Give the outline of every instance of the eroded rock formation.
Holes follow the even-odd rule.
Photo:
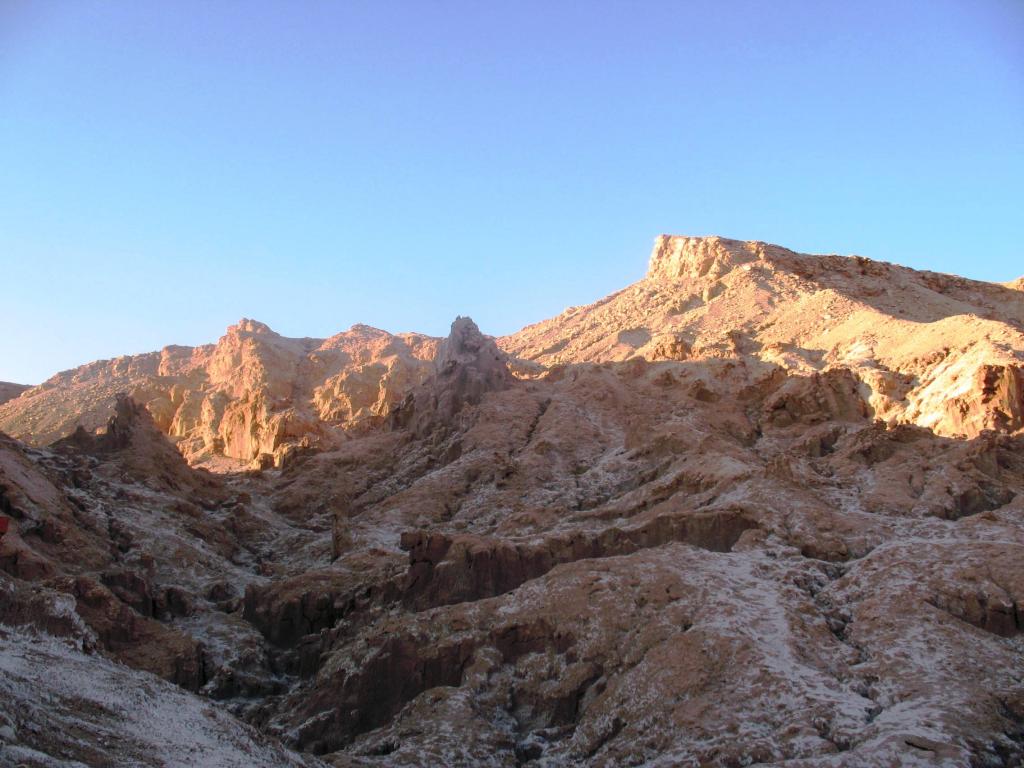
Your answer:
[[[658,240],[646,279],[598,303],[494,341],[463,317],[443,342],[358,328],[327,342],[283,339],[251,320],[238,324],[216,348],[183,349],[80,368],[5,406],[4,418],[27,419],[48,404],[77,403],[95,421],[46,448],[0,436],[0,513],[12,521],[0,548],[0,764],[160,765],[191,748],[208,765],[555,765],[1002,766],[1024,760],[1024,442],[1022,394],[1024,296],[1013,289],[853,258],[806,256],[761,243],[666,237]],[[189,466],[165,435],[194,460],[189,441],[223,441],[222,453],[272,454],[279,471],[213,473]],[[166,394],[139,401],[107,392],[127,379]],[[154,717],[176,723],[167,733],[145,730]],[[114,688],[134,696],[131,708],[107,694]],[[57,693],[49,667],[71,680]]]
[[[947,436],[974,436],[1005,421],[1018,430],[1019,371],[1024,363],[1024,294],[1005,286],[910,269],[857,257],[805,255],[765,243],[709,238],[661,236],[656,242],[645,279],[591,306],[574,308],[498,341],[509,354],[547,365],[618,361],[641,357],[650,360],[736,359],[745,363],[738,376],[760,375],[768,367],[803,376],[844,370],[855,378],[868,408],[886,422],[919,424]]]
[[[348,431],[378,424],[395,404],[430,373],[439,340],[416,334],[393,335],[363,325],[327,339],[291,339],[280,336],[262,323],[245,319],[230,327],[217,344],[194,348],[173,346],[156,353],[100,361],[57,375],[0,408],[0,429],[39,447],[68,435],[81,425],[89,432],[103,425],[118,393],[126,392],[148,409],[160,430],[174,438],[180,450],[192,463],[232,469],[249,464],[263,466],[279,464],[296,449],[332,445]]]
[[[484,336],[471,318],[459,317],[453,322],[449,336],[441,343],[435,363],[434,373],[408,395],[404,401],[390,414],[389,425],[393,428],[409,428],[413,434],[421,435],[440,426],[449,425],[464,406],[478,404],[488,392],[498,391],[510,387],[515,379],[508,367],[506,355],[500,351],[493,340]]]

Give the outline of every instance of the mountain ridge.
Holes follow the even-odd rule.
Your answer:
[[[327,341],[285,339],[252,320],[236,323],[217,345],[88,369],[79,380],[45,390],[49,410],[102,407],[89,397],[113,391],[115,413],[96,434],[84,429],[43,448],[0,435],[0,509],[9,527],[0,540],[0,765],[37,753],[90,764],[159,766],[196,745],[192,732],[138,732],[117,706],[98,710],[90,682],[113,681],[169,723],[206,721],[202,760],[213,765],[397,766],[698,764],[716,768],[753,764],[830,768],[901,765],[1012,765],[1024,758],[1024,391],[1014,291],[870,262],[705,241],[656,244],[658,273],[592,304],[496,341],[459,317],[444,341],[356,327]],[[178,448],[256,453],[218,472],[196,469],[166,441],[168,431]],[[138,378],[137,400],[115,394],[138,371],[167,374]],[[46,681],[73,673],[76,683],[55,699]]]
[[[538,376],[552,366],[643,359],[654,363],[736,358],[752,366],[747,384],[775,369],[809,373],[849,367],[867,389],[866,400],[879,419],[926,426],[944,435],[975,435],[1003,420],[1017,430],[1022,418],[1015,396],[1024,363],[1024,295],[1009,284],[988,283],[849,256],[803,254],[769,243],[722,238],[661,235],[655,239],[645,275],[637,282],[588,305],[574,307],[497,340],[520,377]],[[361,324],[326,339],[283,337],[259,321],[243,318],[216,343],[196,347],[168,346],[157,352],[93,362],[58,374],[0,407],[0,429],[39,446],[68,435],[80,423],[93,430],[105,423],[116,393],[123,390],[142,401],[191,462],[216,467],[280,465],[295,450],[331,448],[349,432],[377,424],[427,375],[441,339],[414,333],[393,334]],[[978,382],[995,377],[1004,392],[993,406],[972,395]],[[967,396],[951,406],[945,395],[951,391]]]

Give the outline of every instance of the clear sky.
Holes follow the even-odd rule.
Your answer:
[[[240,316],[258,318],[285,335],[325,337],[359,322],[389,329],[444,334],[455,314],[470,314],[485,332],[502,335],[640,279],[654,235],[665,232],[768,240],[802,251],[850,253],[983,279],[1006,281],[1024,273],[1024,2],[1020,0],[825,1],[517,2],[121,2],[0,0],[0,379],[36,384],[53,373],[93,359],[214,340]]]

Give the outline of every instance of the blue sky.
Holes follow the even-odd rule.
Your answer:
[[[642,276],[653,236],[665,232],[762,239],[804,251],[850,253],[993,281],[1024,275],[1024,4],[1018,0],[930,0],[919,2],[369,2],[30,2],[0,1],[0,379],[37,383],[55,372],[97,358],[215,340],[227,325],[246,315],[289,335],[326,336],[358,323],[443,335],[455,314],[471,314],[486,333],[502,334],[617,290]]]

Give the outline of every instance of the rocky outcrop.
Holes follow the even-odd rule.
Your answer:
[[[983,630],[1005,637],[1012,637],[1024,632],[1024,610],[1017,596],[1008,594],[1002,588],[989,591],[943,591],[937,594],[931,602],[937,608],[946,612]]]
[[[0,635],[0,764],[13,766],[118,765],[151,768],[186,763],[209,766],[250,766],[254,768],[326,768],[325,764],[313,757],[295,754],[243,724],[215,704],[149,674],[135,670],[48,635],[34,635],[27,630],[2,627]]]
[[[216,347],[182,348],[84,367],[17,401],[21,416],[107,396],[113,412],[48,448],[0,436],[0,511],[11,523],[0,543],[0,765],[26,760],[145,765],[181,762],[270,765],[790,765],[795,766],[1016,765],[1024,758],[1024,566],[1024,437],[1021,422],[1024,303],[1018,290],[851,257],[805,255],[761,243],[661,237],[647,278],[606,299],[495,342],[462,317],[444,342],[357,327],[331,340],[284,339],[256,321],[241,321]],[[165,438],[168,433],[189,456],[220,450],[280,471],[211,473],[188,466]],[[217,735],[195,752],[153,746],[153,733],[185,716],[191,732]],[[97,701],[83,681],[118,684],[118,697]],[[137,709],[170,706],[150,719],[142,740]]]
[[[155,426],[148,411],[129,397],[118,397],[117,408],[104,431],[94,435],[80,430],[48,451],[28,450],[10,438],[0,437],[0,512],[12,520],[11,528],[0,540],[0,566],[11,602],[0,614],[0,623],[33,626],[64,638],[73,636],[89,650],[104,653],[137,670],[147,671],[194,692],[199,690],[225,662],[219,650],[210,655],[203,640],[173,625],[182,620],[217,623],[213,617],[230,606],[230,593],[206,585],[224,585],[226,573],[237,579],[236,564],[250,542],[232,524],[239,505],[216,476],[193,470]],[[246,632],[234,632],[239,649],[246,647]]]
[[[660,235],[656,240],[645,279],[589,306],[576,308],[498,340],[508,354],[548,366],[632,360],[696,362],[724,359],[737,361],[735,392],[758,383],[768,365],[798,377],[849,375],[859,383],[862,411],[892,423],[914,423],[948,436],[976,436],[988,428],[1014,432],[1022,427],[1015,414],[1013,372],[1024,365],[1024,294],[1007,286],[905,268],[857,257],[807,255],[762,242]],[[1005,382],[985,381],[1005,369]]]
[[[763,243],[745,242],[717,237],[685,237],[661,235],[656,240],[650,259],[647,276],[651,280],[691,280],[706,278],[711,280],[718,279],[738,266],[761,258],[765,247]]]
[[[217,495],[216,484],[201,475],[191,472],[183,457],[157,428],[147,409],[125,394],[119,392],[116,396],[114,413],[109,419],[105,429],[95,434],[88,433],[81,426],[70,436],[54,443],[52,448],[59,452],[104,457],[117,454],[119,468],[131,479],[159,490],[190,490]]]
[[[391,429],[408,427],[413,434],[421,435],[433,428],[448,425],[464,406],[478,404],[487,393],[500,391],[511,386],[516,379],[509,369],[506,355],[500,351],[492,339],[483,335],[471,318],[459,317],[452,324],[450,334],[440,346],[434,365],[434,373],[407,397],[388,419]]]
[[[472,754],[489,747],[504,762],[540,760],[562,764],[625,763],[640,752],[653,755],[684,754],[712,766],[795,759],[811,765],[842,757],[840,765],[901,764],[918,748],[905,743],[925,727],[916,713],[897,724],[893,718],[908,709],[962,716],[965,729],[988,718],[985,705],[955,709],[942,685],[973,665],[965,660],[921,678],[928,659],[891,658],[873,653],[934,609],[924,598],[907,603],[889,617],[869,620],[871,586],[885,583],[867,567],[837,580],[807,560],[740,558],[671,545],[624,558],[579,561],[551,571],[531,588],[480,603],[452,605],[408,617],[387,616],[337,649],[350,663],[325,665],[312,692],[289,698],[292,743],[315,753],[343,750],[365,755],[389,753],[403,759],[472,765]],[[928,748],[959,759],[974,751],[1014,750],[1009,741],[984,737],[966,747],[940,735],[945,725],[929,731]],[[938,644],[970,635],[981,653],[1002,656],[1004,643],[996,634],[975,638],[976,629],[951,617],[936,630]],[[843,670],[859,666],[885,678],[888,688],[852,681]],[[835,610],[836,601],[844,595],[861,602],[851,615]],[[756,713],[760,734],[735,734]],[[942,560],[926,556],[928,574]],[[1001,672],[991,668],[983,678],[994,682]],[[459,739],[447,738],[448,727],[459,730]],[[820,611],[830,620],[809,618]],[[496,732],[486,722],[503,724]]]
[[[763,407],[763,418],[766,423],[778,427],[785,427],[797,422],[811,424],[834,421],[858,421],[866,419],[872,415],[872,411],[861,391],[862,384],[849,369],[834,369],[808,376],[787,376],[780,387],[768,396]]]
[[[197,691],[207,680],[202,644],[191,637],[143,615],[117,597],[112,591],[88,577],[79,577],[70,582],[55,582],[59,590],[75,596],[75,611],[95,634],[100,645],[131,667],[147,671],[192,691]]]
[[[737,510],[719,512],[655,517],[639,525],[623,528],[612,527],[596,532],[579,531],[556,536],[537,542],[519,542],[468,536],[454,536],[418,531],[402,534],[401,547],[409,552],[409,566],[403,597],[408,604],[418,609],[481,599],[503,594],[545,574],[557,565],[581,560],[618,556],[673,542],[681,542],[719,552],[729,551],[744,532],[757,527],[749,515]]]
[[[589,306],[577,307],[497,341],[509,359],[481,379],[451,387],[452,401],[436,403],[443,413],[460,407],[458,391],[500,386],[507,367],[524,379],[547,375],[550,367],[643,358],[649,361],[737,360],[756,378],[759,366],[772,365],[804,377],[846,367],[865,386],[864,397],[875,417],[929,427],[945,435],[976,435],[985,429],[1020,429],[995,400],[974,397],[986,369],[1024,367],[1024,295],[1017,282],[1003,285],[914,270],[857,257],[807,255],[759,241],[662,235],[656,239],[645,279]],[[90,433],[104,424],[117,392],[128,392],[150,411],[159,429],[172,437],[191,463],[222,469],[277,467],[299,453],[336,447],[345,436],[379,426],[434,370],[441,340],[415,334],[391,334],[361,325],[328,339],[284,338],[256,320],[241,319],[214,345],[166,348],[158,352],[93,363],[57,375],[0,406],[0,429],[38,446],[71,434],[79,423]],[[471,346],[475,331],[458,342]]]
[[[1002,432],[1014,432],[1024,428],[1024,365],[986,365],[979,369],[972,392],[978,393],[974,398],[953,400],[951,417],[959,416],[965,425],[970,425],[972,421],[982,421],[982,427]],[[968,427],[963,431],[969,434],[982,431]]]
[[[397,556],[382,557],[372,558],[364,556],[332,568],[311,571],[267,585],[250,585],[246,591],[243,604],[243,614],[246,620],[255,625],[272,644],[284,647],[293,646],[303,638],[333,627],[341,621],[379,605],[390,604],[401,595],[398,575],[401,561]]]
[[[328,339],[293,339],[280,336],[263,323],[246,319],[230,327],[217,344],[200,347],[168,347],[160,352],[96,362],[58,375],[0,407],[0,428],[30,443],[42,446],[71,434],[80,425],[89,433],[102,426],[121,391],[146,406],[160,430],[171,437],[191,463],[230,466],[280,464],[292,452],[306,448],[330,446],[345,430],[366,428],[382,421],[393,406],[430,373],[439,340],[416,334],[393,335],[362,325]]]

